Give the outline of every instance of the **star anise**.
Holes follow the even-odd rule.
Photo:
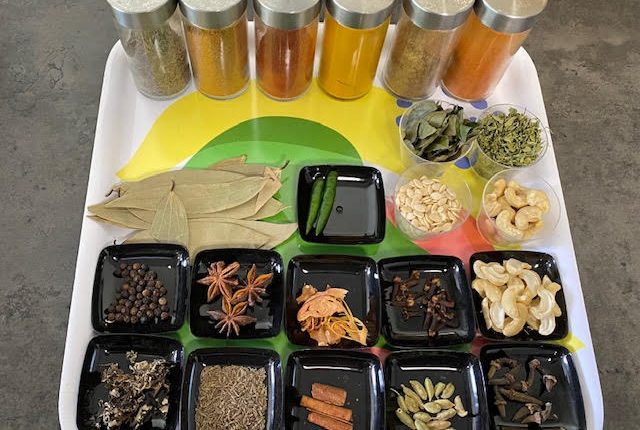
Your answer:
[[[244,302],[239,303],[234,306],[227,300],[223,298],[223,309],[219,311],[215,310],[206,312],[215,320],[219,321],[214,328],[219,329],[219,333],[224,333],[226,330],[226,336],[229,337],[232,329],[235,333],[237,337],[240,331],[240,327],[257,322],[256,318],[250,316],[244,315],[247,309],[248,303]]]
[[[248,301],[248,305],[252,307],[257,303],[263,303],[262,295],[266,294],[266,289],[273,278],[273,272],[256,276],[257,269],[254,263],[247,274],[247,280],[243,283],[243,287],[235,292],[232,297],[231,301],[232,305],[244,301]]]
[[[210,268],[208,268],[208,276],[196,281],[200,284],[209,286],[207,294],[207,302],[211,302],[217,298],[221,293],[224,298],[230,300],[233,294],[233,289],[239,284],[238,279],[234,276],[240,266],[239,262],[234,262],[226,266],[222,260],[215,263],[211,263]]]

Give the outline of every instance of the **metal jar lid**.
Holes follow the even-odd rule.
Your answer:
[[[286,30],[298,29],[306,26],[312,22],[319,14],[321,7],[320,0],[253,0],[253,4],[256,15],[268,26]]]
[[[326,8],[330,15],[341,25],[356,29],[365,29],[377,27],[387,20],[393,11],[395,4],[395,0],[326,0]]]
[[[117,23],[124,27],[135,29],[145,29],[157,27],[163,25],[174,13],[177,7],[178,0],[108,0]]]
[[[465,22],[471,11],[475,0],[404,0],[403,5],[405,11],[415,25],[423,29],[436,30],[449,30],[457,28]]]
[[[518,33],[526,31],[533,27],[536,18],[546,7],[548,0],[478,0],[474,8],[475,12],[483,24],[499,32],[508,33]]]
[[[190,23],[203,28],[212,29],[217,29],[226,27],[234,23],[246,12],[247,0],[180,0],[179,4],[181,12]]]

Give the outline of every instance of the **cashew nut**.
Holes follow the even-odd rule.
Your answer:
[[[486,296],[482,301],[481,305],[482,309],[482,312],[487,329],[492,329],[493,327],[492,321],[490,315],[490,302],[489,300]]]
[[[526,194],[526,200],[528,205],[538,207],[544,213],[548,212],[550,208],[550,203],[547,195],[543,192],[539,190],[528,190]]]
[[[488,265],[481,268],[478,276],[489,281],[491,283],[497,286],[501,286],[505,285],[508,281],[510,276],[500,265],[500,268],[493,266]]]
[[[512,222],[515,217],[515,211],[511,210],[504,210],[500,212],[496,218],[496,225],[499,231],[505,235],[513,239],[522,240],[524,237],[524,232],[515,226]]]
[[[554,295],[549,291],[543,288],[538,289],[538,294],[540,298],[540,304],[537,306],[531,308],[532,314],[537,318],[541,320],[553,315],[553,310],[555,302]]]
[[[525,206],[518,210],[515,216],[515,224],[517,228],[521,230],[526,230],[530,228],[530,224],[536,223],[542,220],[543,213],[541,209],[535,206]]]
[[[500,302],[492,302],[490,306],[490,319],[491,317],[493,327],[500,330],[503,330],[505,322],[505,313],[503,308]]]
[[[525,239],[529,239],[535,236],[542,228],[544,224],[543,220],[539,220],[541,221],[536,222],[533,224],[526,230],[524,232]]]
[[[541,320],[541,322],[538,331],[541,335],[546,336],[550,335],[555,330],[556,326],[556,322],[555,317],[551,316],[550,316]]]
[[[489,265],[480,260],[476,260],[473,265],[473,269],[475,274],[477,277],[481,277],[481,268],[482,268]]]
[[[538,319],[534,316],[533,316],[531,312],[531,308],[529,308],[527,316],[527,325],[534,330],[539,331],[540,323]]]
[[[542,283],[541,279],[537,272],[532,270],[526,269],[519,274],[519,278],[522,279],[533,298],[539,293],[539,288],[541,287]]]
[[[501,178],[494,182],[494,191],[493,191],[496,195],[496,197],[500,197],[503,195],[507,185],[505,178]]]
[[[488,297],[490,301],[499,301],[502,294],[502,290],[497,286],[485,279],[477,278],[472,281],[472,288],[478,292],[482,298]]]
[[[501,300],[502,307],[504,308],[506,315],[512,318],[516,319],[521,318],[525,318],[520,316],[520,310],[517,303],[517,297],[523,292],[525,287],[524,284],[518,285],[517,284],[507,288],[503,294]],[[525,314],[523,315],[529,314],[525,307]]]
[[[509,260],[503,261],[503,264],[508,273],[517,277],[523,269],[531,269],[531,265],[520,261],[514,258],[510,258]]]
[[[495,193],[491,193],[486,196],[485,203],[485,208],[489,217],[496,217],[503,207],[498,201],[498,197]]]
[[[526,322],[526,319],[512,318],[508,318],[504,326],[503,331],[503,335],[509,337],[515,336],[522,331]]]
[[[504,196],[509,204],[514,208],[519,209],[527,205],[527,201],[526,196],[521,193],[522,188],[518,184],[517,188],[512,186],[511,183],[514,181],[511,181],[506,189],[505,188]]]

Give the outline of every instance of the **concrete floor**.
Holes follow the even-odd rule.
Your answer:
[[[4,200],[0,222],[0,242],[5,250],[0,256],[0,265],[5,271],[0,286],[0,429],[57,429],[57,394],[70,297],[104,63],[115,38],[110,13],[102,0],[0,0],[0,143],[5,152],[0,161],[0,178]],[[599,366],[606,407],[606,429],[634,429],[639,427],[640,367],[640,274],[639,229],[636,215],[640,212],[640,153],[637,148],[640,138],[640,37],[638,31],[639,1],[552,0],[527,46],[538,67],[552,128]]]

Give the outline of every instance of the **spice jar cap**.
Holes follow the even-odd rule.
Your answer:
[[[483,24],[499,32],[508,33],[518,33],[526,31],[532,28],[536,18],[546,7],[548,0],[481,0],[476,3],[474,10],[476,14]]]
[[[245,13],[247,5],[247,0],[180,0],[179,4],[181,12],[190,23],[203,28],[212,29],[218,29],[226,27],[234,23]]]
[[[286,30],[298,29],[306,26],[318,17],[321,8],[321,4],[320,0],[253,0],[254,9],[257,16],[268,26]]]
[[[386,21],[391,14],[395,5],[395,0],[326,0],[327,11],[339,24],[356,29],[365,29],[377,27]]]
[[[403,6],[405,11],[415,25],[421,28],[431,30],[448,30],[457,28],[465,22],[469,15],[475,0],[404,0]]]
[[[135,29],[145,29],[158,27],[164,24],[174,13],[177,7],[178,0],[108,0],[112,10],[116,22],[123,27]]]

